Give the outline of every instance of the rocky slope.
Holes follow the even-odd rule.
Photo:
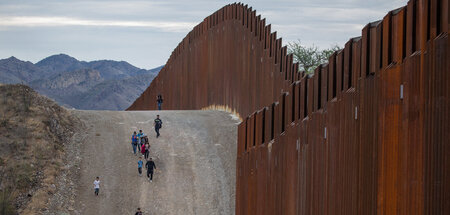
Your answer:
[[[76,88],[76,90],[84,91],[85,89],[93,86],[97,83],[104,81],[104,79],[98,71],[90,69],[81,69],[75,71],[57,74],[57,75],[51,78],[47,79],[43,79],[30,83],[34,84],[40,88],[51,90],[63,90],[67,88]]]
[[[67,158],[71,158],[70,163],[77,163],[71,156],[77,154],[68,150],[73,142],[74,134],[83,127],[81,121],[66,110],[47,98],[38,94],[29,87],[22,85],[0,85],[0,203],[0,210],[6,214],[39,214],[47,209],[49,200],[59,189],[58,181],[65,171]],[[72,188],[67,187],[68,198],[74,195],[70,195]],[[69,199],[65,202],[69,204]]]
[[[148,86],[153,79],[158,73],[161,67],[149,70],[141,69],[123,61],[102,60],[89,62],[81,61],[67,55],[61,54],[48,57],[35,64],[23,61],[13,57],[6,59],[0,60],[0,83],[22,83],[27,84],[40,93],[45,95],[53,99],[61,105],[78,109],[117,110],[122,110],[129,106]]]
[[[39,67],[28,61],[22,61],[14,57],[9,58],[0,60],[0,83],[4,83],[6,84],[11,83],[15,83],[28,82],[39,78],[39,74],[42,74],[41,70]]]

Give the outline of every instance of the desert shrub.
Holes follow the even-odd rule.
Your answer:
[[[53,144],[53,149],[56,151],[64,151],[64,145],[62,143],[56,142]]]
[[[0,122],[0,126],[2,127],[6,127],[8,125],[8,121],[10,120],[7,119],[1,119]]]
[[[12,151],[18,151],[20,149],[21,145],[20,143],[14,140],[14,141],[11,142],[10,147]]]
[[[27,145],[26,140],[20,140],[18,141],[14,140],[14,142],[13,140],[9,146],[11,151],[11,152],[16,153],[20,153],[25,150]]]
[[[23,110],[26,114],[27,113],[29,112],[30,102],[28,98],[27,93],[24,93],[22,97],[23,97]]]
[[[38,147],[34,147],[34,154],[36,159],[44,161],[50,158],[50,157],[52,153],[48,147],[46,146],[36,146]]]
[[[34,180],[34,171],[32,167],[29,163],[22,162],[10,168],[10,174],[12,175],[17,189],[23,189],[27,188],[31,186]]]
[[[15,210],[11,200],[11,192],[5,191],[7,190],[4,190],[0,191],[0,215],[10,215],[15,214]]]
[[[42,123],[48,127],[50,127],[51,123],[50,120],[43,120]]]

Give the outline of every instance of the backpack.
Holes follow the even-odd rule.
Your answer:
[[[155,126],[156,126],[160,128],[162,128],[162,121],[160,118],[158,122],[157,122]]]

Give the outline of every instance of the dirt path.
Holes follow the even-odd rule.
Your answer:
[[[236,122],[228,113],[215,111],[165,111],[161,112],[151,111],[132,112],[114,111],[72,111],[85,122],[88,132],[81,153],[81,170],[76,200],[76,213],[83,214],[134,214],[136,208],[141,207],[146,214],[234,214],[236,139]],[[139,177],[137,171],[137,156],[133,155],[130,140],[132,132],[141,129],[149,136],[151,147],[150,156],[154,158],[157,168],[152,184],[147,180],[145,176]],[[163,121],[163,125],[160,138],[156,139],[153,124],[156,114],[160,114]],[[96,176],[100,177],[101,183],[100,196],[94,196],[92,184]]]

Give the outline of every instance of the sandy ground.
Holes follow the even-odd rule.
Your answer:
[[[123,111],[73,111],[86,125],[87,131],[85,141],[82,145],[80,173],[76,194],[74,213],[79,214],[134,214],[137,207],[141,207],[145,214],[234,214],[235,200],[235,170],[237,123],[228,113],[216,111],[148,111],[127,112]],[[130,142],[132,132],[141,129],[149,136],[151,147],[150,155],[155,161],[157,168],[152,182],[147,181],[146,175],[138,176],[137,166],[138,156],[133,154]],[[156,114],[160,114],[163,124],[160,138],[156,138],[153,123]],[[100,177],[101,183],[100,196],[94,196],[93,182],[96,176]]]

